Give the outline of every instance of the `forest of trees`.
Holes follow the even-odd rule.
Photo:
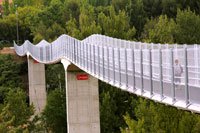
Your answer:
[[[8,0],[4,0],[3,7],[4,13],[0,15],[0,42],[12,42],[17,40],[17,22],[19,26],[19,42],[23,43],[25,39],[37,43],[43,39],[50,42],[53,41],[62,34],[67,34],[77,38],[82,39],[96,33],[118,38],[138,41],[168,44],[176,43],[183,44],[200,44],[200,0],[14,0],[10,6]],[[34,107],[27,104],[27,92],[24,78],[27,73],[27,64],[23,62],[16,62],[12,56],[1,56],[0,57],[0,132],[22,132],[27,133],[29,132],[50,131],[57,133],[66,132],[66,116],[64,70],[62,64],[48,65],[46,67],[47,88],[48,92],[47,105],[41,116],[36,116],[32,118],[34,111]],[[166,133],[170,132],[191,133],[196,133],[200,132],[200,115],[192,113],[144,99],[120,90],[105,83],[99,81],[100,105],[100,111],[101,133],[108,133]]]

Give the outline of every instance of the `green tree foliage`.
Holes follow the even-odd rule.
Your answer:
[[[135,28],[130,26],[129,23],[129,18],[126,14],[125,11],[120,11],[118,15],[116,13],[113,7],[110,7],[109,15],[107,17],[104,13],[100,13],[98,16],[98,21],[100,25],[102,28],[102,33],[106,35],[118,38],[129,39],[133,39],[136,32]]]
[[[46,34],[47,32],[47,37],[48,39],[47,40],[51,42],[55,40],[61,35],[65,33],[65,31],[59,24],[55,23],[51,26],[51,27],[47,29]]]
[[[78,25],[76,19],[75,18],[72,18],[67,22],[66,26],[67,34],[73,37],[81,38],[79,36],[79,34],[80,32],[77,25]]]
[[[48,85],[48,92],[50,89],[50,91],[55,89],[56,88],[62,89],[65,88],[65,74],[64,70],[65,72],[63,65],[61,64],[54,64],[52,65],[47,65],[46,68],[46,81]]]
[[[116,103],[112,97],[111,97],[109,92],[103,92],[101,96],[102,97],[102,102],[100,106],[101,122],[101,132],[104,133],[114,133],[114,130],[112,129],[116,128],[117,116],[116,118],[115,112],[117,107]]]
[[[44,39],[50,42],[54,41],[56,39],[61,35],[65,33],[65,31],[59,24],[55,23],[53,24],[48,28],[44,25],[42,21],[40,21],[40,22],[37,29],[35,29],[34,33],[33,31],[34,36],[34,40],[33,38],[34,43],[38,43],[42,40]]]
[[[127,127],[123,129],[124,128],[120,128],[121,132],[122,133],[145,133],[144,124],[144,119],[142,119],[138,121],[135,120],[131,118],[129,114],[127,113],[124,117],[124,119],[128,127],[127,129]]]
[[[63,7],[63,3],[59,0],[52,0],[49,6],[43,9],[42,12],[41,11],[38,15],[38,20],[43,22],[44,25],[48,27],[54,24],[55,23],[57,23],[61,25],[64,25],[64,23],[61,18],[62,18]]]
[[[130,115],[134,117],[134,114],[133,110],[136,104],[136,99],[135,95],[130,95],[129,93],[122,91],[119,89],[111,86],[105,83],[101,82],[99,82],[100,98],[100,116],[101,132],[104,133],[119,133],[120,131],[120,127],[125,127],[125,122],[123,119],[123,115],[127,112],[133,115]]]
[[[34,110],[34,109],[33,105],[29,106],[26,102],[26,96],[24,92],[20,89],[9,89],[9,90],[6,95],[6,99],[0,112],[0,132],[3,133],[20,133],[39,132],[44,132],[44,128],[40,121],[37,115],[33,116]]]
[[[167,16],[175,18],[175,16],[176,18],[177,8],[180,8],[179,6],[181,5],[179,4],[178,4],[177,0],[165,0],[163,1],[162,2],[162,13],[167,15]]]
[[[1,55],[0,58],[0,86],[9,87],[7,86],[15,88],[16,87],[23,87],[22,81],[22,77],[19,75],[22,75],[28,71],[24,71],[24,69],[23,68],[27,66],[21,62],[18,62],[14,61],[12,56],[8,55]]]
[[[2,106],[1,105],[2,104],[3,104],[6,97],[6,95],[9,91],[9,88],[1,86],[0,85],[0,111]]]
[[[47,128],[54,132],[55,133],[65,133],[67,132],[66,125],[67,125],[66,118],[66,99],[65,92],[58,89],[55,90],[50,92],[47,98],[47,104],[44,110],[43,115],[44,122],[46,123]]]
[[[79,23],[76,23],[76,20],[72,18],[67,22],[66,27],[67,30],[71,35],[76,37],[80,39],[83,39],[91,35],[91,34],[100,33],[101,33],[101,27],[96,23],[95,16],[94,7],[93,7],[87,3],[83,4],[80,10],[81,12],[79,18]]]
[[[176,42],[178,43],[185,44],[183,43],[190,44],[200,43],[200,16],[198,15],[197,15],[189,9],[183,11],[179,10],[178,11],[176,19],[177,26],[176,27],[176,35],[175,33]]]
[[[88,0],[89,4],[93,5],[94,6],[106,6],[110,5],[110,4],[112,0]]]
[[[4,0],[3,3],[3,15],[8,15],[10,13],[10,9],[8,8],[10,8],[9,4],[9,0]]]
[[[137,31],[137,38],[139,38],[145,24],[147,20],[147,18],[146,13],[144,9],[144,5],[142,0],[133,0],[129,1],[131,2],[129,6],[127,11],[130,17],[130,21],[131,25],[134,25]]]
[[[97,33],[101,33],[101,27],[97,24],[95,20],[94,7],[93,7],[89,5],[84,5],[86,6],[81,8],[81,13],[79,19],[79,24],[80,30],[81,36],[80,34],[81,39],[83,39],[89,36],[89,35]]]
[[[153,18],[158,16],[162,14],[162,9],[161,4],[162,0],[143,0],[144,8],[145,11],[148,17],[149,18],[153,17]]]
[[[173,19],[169,19],[165,14],[164,16],[160,16],[159,18],[149,20],[145,25],[144,27],[144,31],[142,35],[142,37],[145,41],[149,42],[160,43],[174,43],[174,37],[176,25]]]
[[[33,114],[34,110],[33,106],[28,106],[26,102],[26,96],[24,92],[19,89],[15,90],[10,89],[6,96],[6,99],[4,103],[4,106],[0,114],[0,132],[16,132],[29,131],[31,128],[32,121],[30,119]]]
[[[76,20],[77,21],[79,21],[80,9],[80,1],[78,0],[65,0],[63,14],[63,20],[67,21],[71,20],[69,19],[72,18]]]
[[[32,36],[31,32],[31,28],[36,26],[36,23],[34,19],[33,21],[34,16],[38,16],[37,15],[40,11],[40,10],[34,7],[30,6],[25,6],[27,7],[22,7],[18,8],[17,13],[18,11],[18,15],[14,14],[10,14],[2,19],[0,19],[0,31],[4,31],[5,32],[0,32],[0,40],[7,40],[11,42],[14,40],[16,40],[17,29],[17,25],[18,25],[19,33],[19,40],[20,38],[21,42],[24,42],[24,40],[29,40],[31,41],[33,37]]]
[[[0,31],[4,31],[2,32],[0,32],[0,40],[6,40],[10,41],[12,40],[16,40],[16,34],[12,34],[15,33],[17,33],[16,28],[16,24],[17,20],[15,15],[13,14],[10,15],[6,17],[3,18],[5,19],[0,19]]]
[[[160,132],[164,133],[173,132],[187,132],[198,131],[199,133],[199,129],[197,129],[199,122],[199,115],[193,114],[192,113],[181,110],[175,109],[177,108],[167,106],[159,103],[155,103],[148,100],[140,99],[137,105],[134,110],[135,110],[136,119],[132,117],[128,114],[125,115],[124,118],[126,122],[128,127],[122,128],[121,127],[121,132],[124,133],[129,133],[129,132],[133,133],[144,132],[142,133],[149,132]]]
[[[32,114],[33,116],[33,106],[28,107],[27,103],[26,102],[26,96],[24,92],[20,90],[14,91],[16,90],[10,90],[7,94],[5,101],[5,102],[8,106],[7,108],[9,112],[10,116],[7,116],[6,119],[12,119],[12,117],[14,117],[13,126],[16,126],[21,125],[28,122],[29,119]]]
[[[111,4],[112,4],[115,10],[116,11],[125,10],[130,2],[130,0],[112,0]]]

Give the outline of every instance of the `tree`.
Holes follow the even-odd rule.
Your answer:
[[[81,6],[81,13],[79,19],[79,26],[81,34],[81,39],[83,39],[91,35],[91,34],[100,33],[101,33],[101,27],[97,24],[95,20],[95,16],[94,7],[91,6],[87,4],[85,4],[85,6],[84,4],[82,8]]]
[[[48,96],[47,99],[47,104],[44,110],[43,115],[44,122],[46,123],[47,128],[48,128],[55,133],[66,133],[67,131],[66,113],[66,99],[65,92],[63,91],[58,90],[60,89],[56,89],[52,91],[51,91]]]
[[[120,11],[121,9],[121,11],[126,9],[128,5],[130,2],[129,1],[131,0],[112,0],[112,2],[111,3],[115,10],[116,11]]]
[[[65,33],[64,27],[63,29],[59,24],[55,23],[53,25],[46,30],[46,37],[49,42],[51,42],[55,40],[61,35]]]
[[[100,13],[98,16],[98,20],[99,24],[102,28],[103,35],[104,34],[113,37],[125,39],[133,39],[136,32],[135,27],[130,27],[129,22],[129,18],[126,14],[125,11],[119,11],[119,14],[117,15],[113,7],[110,7],[109,16],[107,16],[103,13]]]
[[[83,4],[80,10],[81,12],[79,18],[79,23],[77,23],[77,21],[73,18],[71,17],[70,21],[67,22],[66,26],[67,32],[68,32],[74,36],[75,37],[79,39],[83,39],[91,35],[91,34],[100,33],[101,33],[101,28],[96,22],[95,17],[94,6],[93,8],[90,4],[89,6],[88,3],[84,3],[84,1],[83,0]]]
[[[131,95],[127,92],[126,92],[102,82],[99,82],[100,106],[100,116],[101,132],[104,133],[119,133],[120,131],[120,127],[125,127],[126,125],[125,121],[123,120],[123,116],[126,112],[130,113],[133,118],[134,116],[134,111],[133,113],[136,103],[136,99],[137,99],[135,95]]]
[[[176,23],[177,23],[176,27],[175,38],[177,43],[186,44],[199,44],[200,42],[200,16],[198,15],[197,15],[189,9],[183,11],[179,10],[178,11],[176,19]]]
[[[136,29],[137,31],[137,38],[139,38],[139,36],[140,36],[144,26],[147,20],[147,16],[145,10],[144,12],[144,7],[143,0],[131,0],[130,4],[128,9],[130,10],[127,11],[130,17],[130,22],[132,26],[133,24]]]
[[[7,40],[11,42],[11,41],[16,40],[16,34],[12,34],[14,33],[18,33],[16,31],[16,24],[17,20],[15,15],[13,14],[11,14],[7,16],[2,19],[0,19],[0,31],[4,31],[2,32],[0,32],[0,40]]]
[[[161,2],[163,3],[161,4],[162,6],[162,13],[163,15],[167,15],[169,17],[175,18],[177,13],[177,8],[180,8],[181,4],[178,4],[180,3],[176,0],[166,0]]]
[[[79,31],[77,24],[78,26],[76,19],[75,18],[71,18],[67,23],[66,26],[67,34],[73,37],[80,38],[81,38],[80,33],[80,29]]]
[[[163,0],[143,0],[144,7],[144,11],[145,11],[148,17],[148,18],[152,18],[150,17],[154,18],[161,15],[162,14],[162,10],[161,1]]]
[[[60,64],[46,65],[46,81],[48,85],[48,92],[54,90],[56,88],[62,89],[65,88],[65,76],[64,69],[63,65],[59,63]]]
[[[80,4],[79,0],[65,0],[64,5],[63,15],[63,19],[64,21],[68,21],[72,19],[74,19],[78,22],[79,21],[80,9]]]
[[[115,113],[117,106],[114,100],[115,99],[112,99],[109,92],[105,92],[101,94],[102,100],[102,102],[100,106],[100,115],[101,113],[100,117],[101,123],[100,121],[101,127],[101,132],[104,133],[114,133],[115,131],[116,125],[115,127],[117,116],[116,118]]]
[[[33,106],[28,107],[27,103],[26,102],[26,96],[24,92],[19,89],[17,90],[10,90],[8,93],[6,97],[5,102],[8,106],[9,113],[12,114],[6,118],[11,119],[13,118],[11,117],[14,117],[13,126],[18,126],[28,122],[28,121],[33,114],[34,110],[33,112]]]
[[[0,116],[0,132],[16,133],[20,133],[37,132],[44,132],[44,128],[39,120],[38,116],[36,115],[33,116],[34,110],[34,109],[33,105],[29,106],[26,102],[26,96],[24,92],[20,89],[19,88],[17,89],[9,89],[9,92],[7,93],[5,101],[3,105],[3,109],[1,109]]]
[[[3,3],[3,15],[7,16],[10,12],[9,7],[9,0],[4,0]]]
[[[147,22],[144,27],[144,32],[142,33],[142,37],[145,41],[149,42],[160,43],[174,43],[174,39],[175,29],[176,25],[173,19],[169,19],[166,15],[162,15],[157,19],[153,19]]]
[[[24,75],[23,71],[25,69],[21,69],[24,67],[28,67],[26,65],[21,62],[18,62],[14,61],[12,56],[10,55],[1,55],[0,58],[0,86],[8,87],[8,86],[12,88],[13,86],[13,88],[18,87],[23,87],[22,81],[22,77],[19,75]],[[26,72],[28,71],[24,71],[25,72]]]
[[[124,128],[120,128],[121,132],[122,133],[145,133],[144,124],[144,119],[136,121],[137,120],[131,119],[131,118],[129,114],[126,114],[124,117],[126,123],[128,127]]]
[[[28,106],[26,102],[26,98],[25,93],[21,90],[20,89],[14,90],[10,89],[6,96],[5,103],[4,101],[4,106],[0,114],[0,132],[19,132],[26,131],[30,130],[30,126],[32,121],[30,119],[33,114],[34,110],[33,106]]]
[[[60,0],[52,0],[49,6],[45,7],[38,15],[37,22],[43,21],[41,22],[47,27],[51,26],[55,23],[56,23],[62,26],[66,23],[62,21],[63,4]],[[52,19],[49,19],[50,18]]]

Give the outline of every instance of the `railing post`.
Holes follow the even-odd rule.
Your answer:
[[[152,52],[150,47],[149,52],[149,73],[150,87],[150,94],[152,97],[153,93],[153,83],[152,70]]]
[[[113,59],[112,57],[113,67],[113,84],[115,84],[115,59],[114,48],[112,46],[112,55]]]
[[[132,49],[132,70],[133,84],[133,91],[135,91],[135,58],[134,54],[134,52],[135,54],[134,49]]]
[[[189,95],[188,82],[188,68],[187,55],[187,45],[185,45],[184,48],[184,52],[185,60],[184,64],[185,76],[185,94],[186,106],[190,103],[189,100]]]
[[[69,38],[68,36],[67,43],[67,56],[68,60],[70,56],[69,43],[70,45],[69,41]],[[53,52],[53,56],[54,58],[54,54]],[[52,45],[52,44],[51,43],[51,45]]]
[[[76,62],[76,51],[75,47],[76,43],[76,40],[74,38],[73,49],[73,60],[75,64]]]
[[[70,39],[71,41],[70,40],[70,45],[71,57],[72,62],[73,60],[73,45],[72,38]],[[57,51],[58,52],[58,49],[57,47]],[[59,54],[57,53],[57,55]]]
[[[195,85],[197,85],[198,87],[199,81],[198,82],[199,77],[199,73],[198,75],[199,71],[199,68],[198,70],[199,66],[199,62],[198,57],[199,57],[198,50],[198,45],[196,44],[194,44],[194,49],[193,47],[194,51],[194,56],[195,70],[195,74],[196,72],[195,77],[196,78],[198,79],[195,79]]]
[[[96,74],[96,67],[95,64],[96,66],[95,62],[96,64],[95,57],[95,52],[96,54],[95,49],[95,45],[93,45],[93,63],[94,67],[93,65],[94,69],[94,72],[93,70],[95,76]]]
[[[80,66],[83,67],[82,63],[83,64],[82,62],[84,60],[82,59],[83,55],[82,45],[83,47],[83,45],[80,41],[80,58],[79,56],[80,60],[79,59],[80,63]]]
[[[117,48],[118,52],[118,59],[119,71],[118,70],[119,74],[119,86],[121,86],[121,68],[120,59],[121,61],[120,57],[121,59],[120,54],[120,48]]]
[[[163,76],[162,63],[162,50],[160,46],[159,51],[159,60],[160,74],[160,86],[161,94],[161,98],[162,100],[164,96],[163,93]]]
[[[104,46],[102,46],[102,63],[103,73],[103,77],[102,75],[104,81],[105,77],[105,69],[104,56]]]
[[[88,43],[86,43],[86,70],[89,71],[89,65],[88,61],[89,57],[88,59],[89,50],[88,47]]]
[[[171,85],[172,99],[173,104],[176,100],[175,93],[175,89],[174,76],[174,54],[173,56],[174,52],[173,54],[173,49],[174,48],[170,49],[170,53],[171,57],[170,55],[171,59],[171,64],[170,62],[171,66]]]
[[[79,57],[78,55],[79,62],[78,60],[80,67],[81,65],[81,45],[80,40],[78,44],[79,50]]]
[[[107,65],[108,77],[108,83],[110,80],[110,66],[109,63],[110,65],[109,56],[109,47],[107,45]]]
[[[52,46],[52,44],[50,44],[50,48],[51,54],[50,55],[50,59],[53,60],[52,56],[53,58]],[[66,51],[66,50],[65,49],[65,51]]]
[[[86,43],[84,43],[84,59],[85,57],[84,62],[84,66],[87,71],[87,51],[86,53],[87,49]]]
[[[92,49],[91,44],[89,44],[89,48],[90,56],[90,73],[94,72],[92,70]],[[93,53],[94,53],[94,52],[93,51]]]
[[[125,47],[125,73],[126,77],[125,75],[126,79],[126,89],[128,89],[128,79],[127,66],[127,49]]]
[[[140,50],[140,72],[141,86],[141,94],[145,93],[144,92],[143,78],[143,52],[141,47]]]
[[[98,77],[100,77],[100,48],[99,47],[101,46],[97,46],[98,50],[98,64],[97,62],[98,68]]]

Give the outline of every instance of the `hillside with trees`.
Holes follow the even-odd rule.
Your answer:
[[[26,40],[37,43],[44,39],[50,42],[54,41],[58,37],[62,34],[67,34],[81,40],[91,35],[96,33],[123,39],[153,43],[171,44],[175,43],[182,44],[200,44],[200,0],[13,0],[12,4],[8,4],[8,0],[4,0],[3,7],[3,14],[0,15],[0,48],[6,45],[10,46],[14,40],[17,41],[17,23],[19,31],[19,42],[22,43]],[[0,132],[42,132],[42,131],[59,133],[66,132],[66,116],[64,70],[62,64],[46,65],[46,76],[48,96],[47,101],[47,105],[44,111],[40,117],[36,116],[30,119],[34,112],[34,106],[28,106],[26,99],[26,88],[24,85],[24,81],[21,75],[27,74],[27,63],[15,62],[12,56],[6,56],[0,55]],[[200,118],[199,114],[195,114],[138,97],[99,81],[100,107],[101,133],[145,133],[177,133],[196,133],[200,132]]]

